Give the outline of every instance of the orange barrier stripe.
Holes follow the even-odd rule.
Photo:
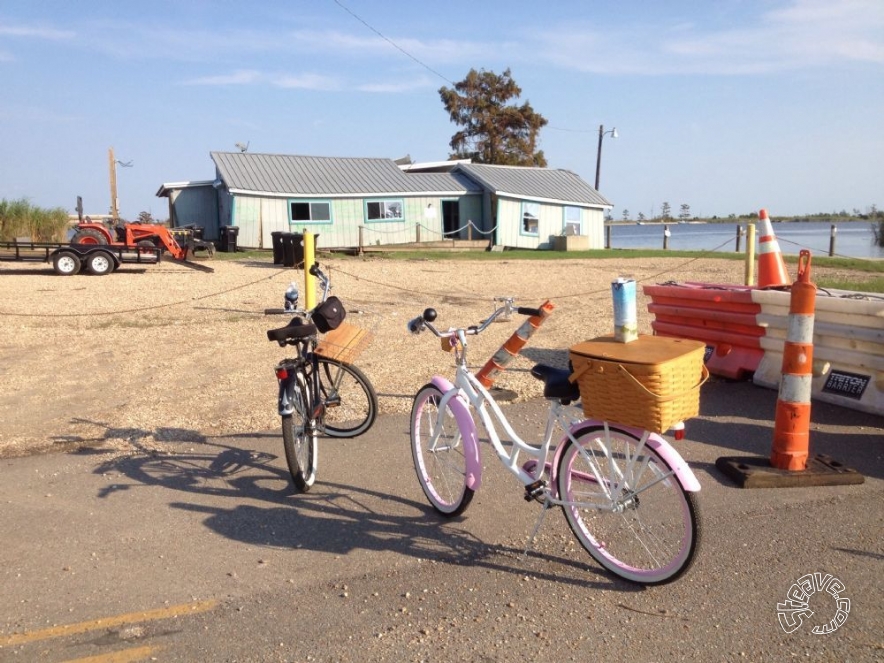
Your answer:
[[[783,350],[782,373],[794,375],[808,375],[812,374],[813,355],[813,343],[785,343]]]
[[[816,287],[801,283],[795,283],[793,286],[792,295],[790,301],[790,313],[805,315],[813,315],[815,311],[815,301]]]
[[[773,446],[770,461],[775,468],[791,471],[800,471],[805,469],[808,455],[809,443],[810,404],[794,404],[780,401],[777,405]]]

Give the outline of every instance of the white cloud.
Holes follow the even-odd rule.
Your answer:
[[[193,86],[220,86],[253,85],[274,86],[280,88],[291,88],[329,91],[342,89],[342,84],[335,78],[314,74],[289,74],[267,73],[251,69],[246,70],[236,70],[230,73],[199,77],[185,81],[181,84]]]
[[[45,27],[36,27],[21,25],[12,25],[0,23],[0,36],[43,39],[50,40],[63,40],[75,38],[76,34],[72,31]]]
[[[435,90],[439,83],[425,76],[409,81],[402,81],[391,83],[367,83],[357,86],[358,90],[371,93],[402,93],[417,90],[422,90],[430,88]]]
[[[226,86],[235,85],[246,85],[258,82],[262,79],[262,73],[252,70],[238,70],[231,73],[201,77],[185,81],[184,85]]]
[[[301,74],[299,75],[278,75],[271,77],[270,81],[272,85],[282,88],[293,88],[326,91],[342,90],[342,84],[334,78],[313,74]]]
[[[564,30],[547,30],[539,35],[540,47],[533,50],[538,56],[565,68],[593,73],[662,75],[671,74],[751,74],[834,66],[854,61],[884,64],[884,4],[878,0],[845,0],[838,2],[823,0],[793,0],[787,6],[746,18],[737,27],[721,30],[705,30],[699,22],[677,22],[670,26],[640,25],[612,30],[603,30],[593,26],[571,26]]]

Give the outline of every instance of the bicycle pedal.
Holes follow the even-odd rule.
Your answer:
[[[525,494],[524,499],[529,502],[533,500],[539,501],[543,501],[545,496],[546,484],[545,480],[537,480],[525,486]]]

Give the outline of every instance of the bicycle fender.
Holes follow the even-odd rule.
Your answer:
[[[293,394],[293,379],[280,380],[279,388],[278,403],[278,411],[280,416],[290,415],[294,413]]]
[[[662,437],[656,433],[651,433],[648,438],[647,443],[672,469],[679,483],[686,492],[699,492],[702,488],[691,468],[675,449]],[[568,438],[566,436],[558,446],[552,462],[552,473],[555,474],[551,478],[553,485],[557,485],[556,481],[559,462],[560,457]],[[592,426],[602,426],[604,422],[595,420],[586,420],[574,424],[570,429],[570,434],[576,437],[581,429]],[[633,434],[640,438],[644,431],[635,427],[609,424],[609,428],[617,428]]]
[[[478,490],[481,484],[481,462],[479,454],[478,435],[475,422],[462,395],[458,393],[447,402],[464,437],[464,451],[466,467],[466,486],[474,491]],[[456,387],[445,378],[441,376],[434,376],[431,381],[444,395],[453,390],[457,391]]]

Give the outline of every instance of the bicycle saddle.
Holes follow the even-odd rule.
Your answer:
[[[579,386],[575,383],[571,383],[568,379],[572,371],[568,369],[564,369],[542,364],[536,364],[530,371],[531,375],[544,382],[544,387],[543,396],[546,398],[554,398],[559,400],[565,405],[580,399]]]
[[[288,326],[276,329],[268,330],[267,333],[268,340],[283,343],[287,340],[294,340],[306,338],[317,333],[317,329],[315,325],[311,323],[306,323],[299,317],[295,317],[290,322]]]

